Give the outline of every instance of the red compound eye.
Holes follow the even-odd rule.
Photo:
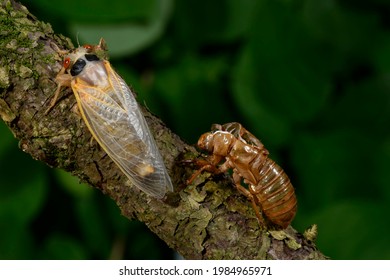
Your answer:
[[[63,66],[66,70],[67,69],[69,68],[71,62],[69,57],[67,57],[64,59]]]
[[[87,44],[83,46],[88,52],[92,51],[93,50],[93,46],[88,44]]]

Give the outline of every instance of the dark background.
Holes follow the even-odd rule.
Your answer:
[[[364,1],[306,0],[184,1],[56,0],[26,0],[22,2],[39,19],[51,24],[56,32],[70,37],[75,42],[96,44],[101,36],[107,41],[113,66],[137,92],[139,101],[164,120],[169,127],[189,143],[195,143],[200,134],[209,130],[211,124],[238,121],[262,140],[274,159],[289,175],[296,189],[300,207],[292,225],[301,232],[314,222],[319,226],[318,248],[332,259],[389,259],[390,145],[389,125],[390,91],[390,2],[384,0]],[[139,222],[130,222],[122,217],[113,202],[94,189],[78,183],[78,179],[33,160],[17,148],[17,142],[7,128],[0,123],[0,259],[149,259],[174,258],[173,252]]]

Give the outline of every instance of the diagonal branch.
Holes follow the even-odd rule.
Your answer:
[[[322,259],[326,258],[316,249],[314,244],[290,227],[284,231],[267,231],[260,228],[250,203],[233,188],[228,178],[214,177],[204,174],[197,178],[193,184],[187,187],[183,184],[193,171],[190,167],[180,164],[180,159],[197,156],[195,149],[185,143],[168,129],[161,121],[146,110],[144,112],[151,130],[155,137],[175,187],[175,193],[170,195],[164,202],[149,197],[137,189],[130,186],[127,179],[92,138],[85,124],[75,109],[75,99],[70,90],[66,91],[55,107],[45,116],[45,112],[56,87],[54,78],[60,69],[62,59],[55,49],[69,49],[73,47],[69,40],[61,35],[54,34],[50,25],[39,21],[23,6],[12,0],[1,0],[0,15],[1,29],[0,52],[0,116],[20,142],[20,148],[34,158],[54,167],[64,169],[88,183],[113,199],[126,217],[138,219],[144,223],[171,247],[188,259]]]

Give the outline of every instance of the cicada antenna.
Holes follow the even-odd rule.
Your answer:
[[[76,40],[78,47],[80,47],[79,38],[79,30],[76,35]]]

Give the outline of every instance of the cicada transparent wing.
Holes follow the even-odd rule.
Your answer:
[[[112,68],[109,62],[105,60],[97,60],[95,61],[88,61],[81,72],[72,79],[71,86],[78,102],[81,113],[87,125],[94,137],[101,146],[126,175],[134,185],[146,193],[157,198],[162,198],[167,191],[173,191],[172,184],[154,139],[151,134],[144,117],[141,112],[133,94],[125,82]]]

